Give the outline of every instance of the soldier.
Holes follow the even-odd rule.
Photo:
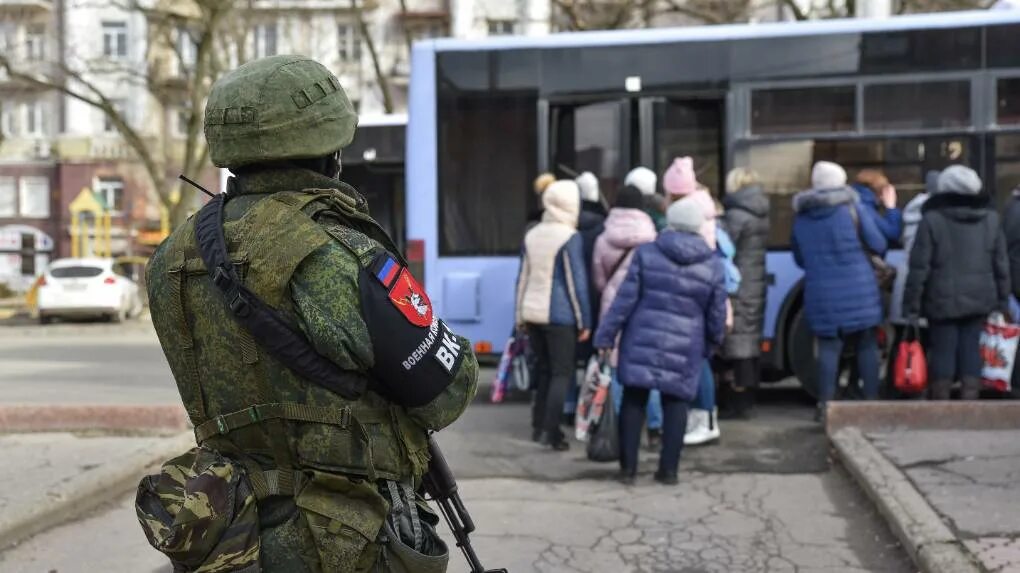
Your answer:
[[[433,529],[439,519],[416,492],[429,461],[427,433],[447,427],[464,411],[476,392],[477,363],[468,343],[434,315],[431,304],[389,238],[371,217],[363,196],[339,180],[340,149],[352,142],[358,118],[337,78],[319,63],[301,56],[275,56],[244,64],[214,84],[205,111],[205,133],[214,165],[232,170],[225,193],[179,228],[159,247],[146,272],[153,321],[201,447],[165,465],[162,474],[145,479],[139,489],[137,510],[148,539],[186,571],[344,572],[351,571],[445,571],[449,552]],[[228,263],[215,264],[217,236]]]

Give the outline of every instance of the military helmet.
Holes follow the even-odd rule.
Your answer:
[[[219,167],[237,167],[265,161],[314,158],[330,155],[350,143],[357,128],[357,114],[335,75],[321,64],[304,56],[278,55],[249,62],[226,74],[213,85],[206,106],[204,130],[213,164]]]

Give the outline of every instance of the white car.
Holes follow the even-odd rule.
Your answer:
[[[40,322],[44,324],[57,317],[79,318],[84,317],[105,317],[112,321],[119,322],[142,313],[143,308],[138,285],[128,276],[124,268],[112,259],[102,258],[67,258],[53,261],[42,277],[38,290],[38,310]]]

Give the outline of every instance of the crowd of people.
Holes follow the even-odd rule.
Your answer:
[[[620,478],[626,484],[634,481],[643,429],[650,447],[661,450],[655,480],[675,484],[682,448],[719,439],[718,417],[749,418],[760,376],[760,357],[767,282],[765,262],[769,230],[770,201],[754,171],[739,167],[727,173],[723,194],[699,183],[692,158],[679,157],[659,176],[644,166],[628,173],[609,210],[593,173],[561,180],[544,173],[534,183],[542,208],[533,215],[523,242],[521,269],[517,285],[516,324],[528,336],[534,356],[533,440],[557,451],[570,449],[561,425],[577,401],[576,368],[594,355],[611,367],[612,402],[619,412]],[[981,386],[980,333],[989,314],[1000,311],[1008,318],[1012,274],[1020,276],[1020,194],[1015,194],[1002,225],[976,172],[960,164],[927,174],[924,191],[899,210],[896,189],[881,171],[862,170],[849,183],[846,171],[835,163],[820,161],[812,168],[810,189],[794,195],[791,246],[795,261],[804,271],[804,311],[817,348],[818,420],[824,420],[827,403],[835,396],[846,346],[855,359],[848,378],[868,400],[882,393],[877,328],[887,321],[894,325],[897,341],[913,327],[923,327],[930,358],[930,398],[948,400],[953,383],[960,380],[962,399],[976,399]],[[909,253],[905,263],[895,267],[884,261],[887,250],[898,243]]]

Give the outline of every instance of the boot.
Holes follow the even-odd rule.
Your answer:
[[[716,419],[716,412],[714,408],[712,411],[696,409],[690,409],[689,418],[693,416],[698,417],[691,431],[691,424],[688,425],[688,431],[684,437],[684,445],[699,445],[718,440],[720,436],[720,431]]]
[[[930,400],[949,400],[951,391],[952,381],[948,380],[933,380],[930,386]]]
[[[980,400],[981,380],[973,377],[965,377],[962,381],[961,400]]]
[[[677,473],[673,472],[665,472],[661,470],[661,469],[654,474],[654,480],[661,484],[666,485],[678,485],[679,482]]]
[[[719,418],[725,420],[747,420],[751,419],[755,396],[752,389],[741,388],[727,385],[723,387],[728,396],[729,407],[720,412]]]

